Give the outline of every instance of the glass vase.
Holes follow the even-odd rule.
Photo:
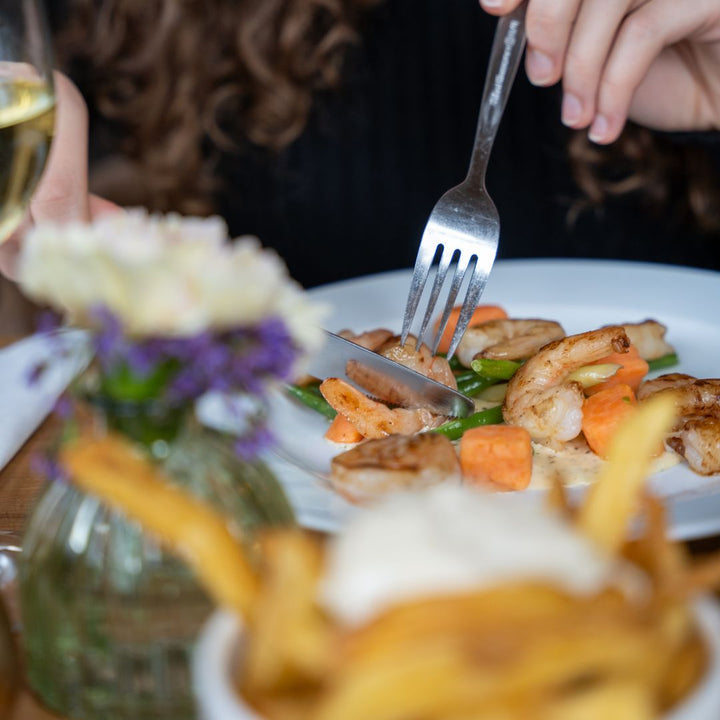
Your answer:
[[[210,601],[184,563],[163,549],[138,526],[67,482],[50,482],[28,520],[21,557],[19,582],[27,676],[32,691],[53,711],[76,720],[182,720],[196,717],[190,679],[190,658],[199,629],[213,608]],[[94,411],[106,426],[131,438],[145,449],[171,480],[223,511],[243,539],[251,544],[253,532],[261,525],[293,523],[293,515],[280,486],[263,462],[243,462],[234,451],[232,438],[199,425],[188,408],[164,408],[152,403],[101,403]]]

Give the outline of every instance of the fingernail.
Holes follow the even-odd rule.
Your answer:
[[[607,119],[602,115],[597,115],[593,121],[588,134],[589,139],[594,142],[602,142],[606,137],[609,125]]]
[[[561,118],[564,125],[572,127],[580,120],[582,112],[582,106],[580,100],[572,94],[566,93],[563,98],[562,105]]]
[[[537,50],[531,50],[528,56],[528,75],[532,83],[538,85],[543,84],[549,80],[552,74],[554,68],[554,64],[551,58],[547,55]]]
[[[487,8],[492,8],[494,9],[502,6],[504,0],[481,0],[482,5]]]

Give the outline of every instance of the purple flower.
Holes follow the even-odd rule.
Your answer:
[[[284,322],[279,318],[268,318],[252,327],[239,327],[215,331],[203,331],[188,337],[168,337],[132,338],[125,335],[118,319],[107,308],[95,308],[91,316],[96,329],[94,339],[101,390],[116,400],[135,400],[152,399],[173,404],[192,403],[207,392],[213,391],[228,394],[248,394],[263,399],[269,382],[288,379],[299,353]],[[272,436],[264,426],[256,426],[236,442],[236,450],[243,458],[252,458],[272,444]]]

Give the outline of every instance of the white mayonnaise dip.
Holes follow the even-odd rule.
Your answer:
[[[615,560],[606,556],[558,516],[549,512],[539,502],[519,502],[514,498],[453,485],[439,485],[424,491],[393,496],[357,515],[331,544],[321,596],[324,606],[338,620],[349,625],[361,624],[389,606],[410,598],[490,586],[517,579],[545,581],[577,594],[590,594],[615,582],[618,568]]]

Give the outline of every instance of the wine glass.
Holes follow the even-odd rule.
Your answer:
[[[0,0],[0,242],[4,242],[19,225],[25,214],[33,192],[46,164],[54,129],[55,109],[55,97],[52,72],[52,54],[47,22],[41,0]]]
[[[13,585],[15,578],[15,569],[9,553],[19,551],[19,539],[13,533],[0,533],[0,720],[6,720],[10,715],[19,683],[19,671],[15,645],[15,640],[12,628],[13,623],[3,601],[3,596]]]

